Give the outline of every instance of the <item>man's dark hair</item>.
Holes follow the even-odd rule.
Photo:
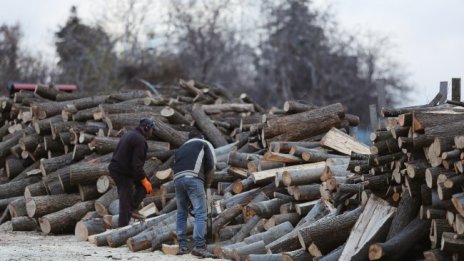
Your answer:
[[[195,129],[191,131],[190,130],[188,137],[188,139],[199,138],[201,139],[204,138],[202,133],[199,131]]]

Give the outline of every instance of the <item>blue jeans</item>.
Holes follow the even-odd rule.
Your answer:
[[[194,247],[201,248],[205,247],[206,243],[205,238],[206,230],[207,208],[206,196],[204,188],[204,183],[201,179],[193,177],[184,176],[175,180],[175,187],[177,206],[177,213],[176,232],[180,247],[187,247],[187,237],[186,233],[189,202],[192,204],[195,216],[194,221],[194,232],[193,230]]]

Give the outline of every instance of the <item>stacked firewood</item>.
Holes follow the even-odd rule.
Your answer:
[[[209,207],[212,216],[210,250],[222,258],[241,260],[306,260],[311,258],[322,260],[412,259],[419,255],[438,259],[460,254],[460,237],[462,233],[461,174],[464,170],[461,153],[464,143],[459,131],[461,116],[459,108],[449,105],[415,107],[383,111],[389,119],[387,126],[371,134],[372,146],[367,146],[352,138],[350,127],[359,125],[359,118],[346,112],[340,103],[319,107],[288,100],[281,109],[276,108],[266,111],[244,94],[235,99],[224,90],[193,81],[182,81],[178,84],[163,87],[157,96],[140,90],[87,97],[72,93],[62,93],[51,87],[38,86],[35,92],[17,92],[13,98],[1,98],[2,119],[0,150],[1,169],[0,178],[0,229],[19,230],[39,230],[46,234],[75,233],[77,238],[102,246],[118,247],[126,244],[130,251],[161,250],[167,254],[174,254],[178,251],[175,234],[176,204],[172,167],[174,151],[187,139],[187,133],[196,127],[214,145],[217,158],[216,171],[207,190]],[[154,137],[148,141],[149,151],[145,170],[156,190],[144,199],[141,213],[147,217],[145,222],[132,222],[129,226],[117,228],[118,201],[117,191],[107,169],[111,155],[123,133],[136,126],[142,117],[152,117],[157,127]],[[192,233],[194,221],[190,217],[187,229]]]

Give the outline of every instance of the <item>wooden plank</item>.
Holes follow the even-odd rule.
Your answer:
[[[395,212],[396,208],[391,206],[384,200],[372,195],[367,203],[363,212],[356,223],[347,241],[339,260],[350,260],[357,255],[360,255],[357,257],[366,257],[369,249],[369,245],[376,240],[379,240],[378,236],[385,236],[386,229],[388,231],[389,220]]]
[[[320,141],[321,145],[331,148],[347,155],[351,155],[351,151],[362,154],[371,154],[369,146],[366,145],[357,141],[352,137],[333,127]]]
[[[459,78],[452,78],[452,101],[456,101],[459,102],[461,101],[461,79]]]
[[[440,89],[439,93],[442,94],[442,99],[440,100],[440,104],[445,103],[447,99],[448,93],[448,82],[446,81],[441,81],[440,84]]]

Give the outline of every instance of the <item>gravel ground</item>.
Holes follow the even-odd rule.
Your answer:
[[[188,260],[200,260],[191,254],[182,256],[165,255],[159,251],[152,252],[150,251],[132,252],[125,246],[117,248],[103,247],[98,247],[86,241],[78,241],[73,235],[45,236],[38,232],[0,232],[0,260],[4,261],[23,260],[33,261],[37,260],[44,261],[76,261],[87,260],[91,261],[114,260],[148,260],[165,261]],[[204,260],[220,260],[218,259],[201,259]]]

